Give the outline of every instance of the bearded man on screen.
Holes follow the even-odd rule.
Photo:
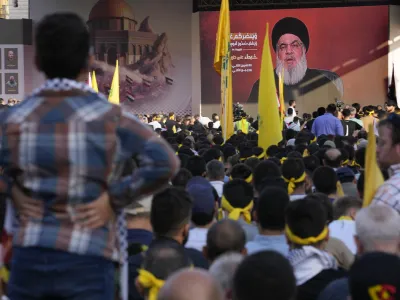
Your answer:
[[[307,54],[310,44],[310,38],[308,30],[306,26],[301,20],[291,17],[287,17],[278,21],[275,25],[272,31],[272,43],[276,56],[275,81],[278,90],[278,77],[279,73],[283,73],[284,79],[284,98],[286,103],[292,100],[296,100],[297,108],[300,112],[306,112],[311,111],[317,106],[325,106],[330,103],[340,100],[343,95],[343,86],[342,81],[336,73],[327,70],[315,69],[309,68],[307,62]],[[259,79],[254,84],[247,103],[258,102]]]

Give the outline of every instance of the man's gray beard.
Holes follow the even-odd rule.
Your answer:
[[[281,73],[283,68],[284,70],[284,84],[287,85],[294,85],[300,82],[304,77],[306,73],[307,69],[307,61],[305,53],[303,51],[303,54],[300,60],[296,65],[295,67],[288,70],[289,69],[284,69],[284,67],[284,65],[282,61],[277,56],[276,63],[276,73],[279,77],[279,73]]]

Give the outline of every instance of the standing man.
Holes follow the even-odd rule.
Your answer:
[[[344,132],[344,136],[353,136],[354,132],[357,130],[361,130],[363,128],[356,122],[351,120],[351,113],[350,109],[344,109],[342,112],[343,120],[341,120],[343,126]]]
[[[323,115],[318,117],[314,122],[311,130],[313,134],[317,137],[324,134],[325,135],[329,135],[342,136],[344,135],[342,123],[340,121],[335,115],[336,111],[336,105],[334,104],[330,104],[327,106],[326,113]]]
[[[272,31],[272,46],[276,53],[276,63],[275,76],[276,90],[278,90],[278,74],[284,73],[284,93],[286,101],[296,100],[299,110],[305,112],[313,111],[317,103],[324,106],[330,103],[335,103],[335,100],[342,98],[343,92],[343,83],[339,76],[335,73],[327,70],[315,69],[309,68],[307,61],[307,55],[311,43],[309,33],[307,27],[301,20],[291,17],[287,17],[278,21],[275,25]],[[254,84],[248,99],[248,103],[258,103],[259,79]]]
[[[1,112],[0,151],[0,166],[5,170],[0,179],[0,192],[8,194],[12,191],[23,191],[26,196],[21,195],[13,198],[19,218],[19,224],[14,235],[12,268],[8,291],[9,298],[14,300],[58,299],[114,300],[114,262],[122,257],[117,246],[117,233],[122,254],[126,241],[126,228],[120,216],[116,223],[113,213],[118,214],[127,205],[166,186],[179,169],[179,163],[172,149],[145,124],[88,87],[85,83],[91,62],[89,33],[86,25],[80,17],[71,13],[56,13],[43,18],[36,28],[35,41],[36,53],[35,62],[38,69],[43,72],[48,80],[19,105]],[[142,168],[135,169],[132,174],[121,179],[123,168],[135,156]]]
[[[372,204],[382,204],[390,206],[400,213],[400,116],[394,113],[391,113],[388,118],[379,122],[378,125],[379,137],[377,147],[377,159],[381,168],[389,170],[390,177],[377,191],[372,201]]]
[[[294,117],[297,116],[296,109],[296,101],[294,100],[290,100],[289,103],[289,108],[292,108],[293,110],[293,115]]]

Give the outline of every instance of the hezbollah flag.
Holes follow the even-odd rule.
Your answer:
[[[120,102],[119,95],[120,91],[119,90],[119,71],[118,60],[117,60],[114,74],[112,82],[111,89],[109,95],[109,102],[113,103],[114,104],[118,104],[118,106]]]
[[[266,150],[272,145],[277,145],[282,139],[282,126],[277,99],[274,72],[271,55],[269,41],[269,25],[267,22],[266,29],[266,35],[264,41],[260,75],[258,112],[259,116],[259,128],[258,145]]]
[[[230,23],[229,0],[222,0],[221,5],[219,19],[215,52],[214,63],[214,68],[221,76],[221,126],[223,135],[225,142],[231,135],[232,137],[234,131],[233,120],[232,82],[232,75],[230,37]]]
[[[366,207],[370,205],[374,197],[376,192],[380,186],[384,183],[384,179],[380,169],[377,163],[376,156],[376,139],[374,131],[373,124],[370,124],[368,134],[368,143],[366,151],[365,164],[364,194],[363,203],[363,207]]]
[[[92,82],[92,86],[93,90],[97,92],[97,93],[99,92],[96,76],[95,71],[93,71],[92,80],[91,78]]]

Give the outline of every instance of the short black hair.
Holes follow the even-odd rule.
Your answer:
[[[277,187],[266,187],[262,192],[258,199],[257,206],[257,221],[259,225],[262,229],[277,230],[284,230],[285,224],[285,210],[289,202],[290,202],[288,193],[285,189]]]
[[[182,227],[190,222],[193,203],[191,198],[187,191],[181,188],[175,187],[168,187],[163,191],[154,195],[151,210],[151,223],[155,236],[164,236],[169,237],[175,234],[177,230],[181,229]]]
[[[321,116],[325,114],[326,113],[326,109],[323,107],[319,107],[317,110],[318,116]]]
[[[392,145],[395,145],[400,143],[400,117],[395,113],[391,113],[388,118],[379,122],[378,125],[380,127],[387,127],[392,130],[391,131],[391,137]]]
[[[203,155],[203,157],[206,163],[207,163],[213,160],[218,160],[222,157],[222,153],[219,149],[215,148],[210,148],[212,149],[208,149]]]
[[[274,178],[278,181],[278,177],[283,182],[281,171],[278,165],[270,160],[266,160],[259,163],[255,169],[253,175],[253,184],[255,189],[259,194],[265,186],[266,180]]]
[[[355,159],[356,163],[360,165],[361,168],[365,168],[365,164],[366,148],[359,148],[355,153]]]
[[[343,109],[342,113],[343,117],[349,117],[351,114],[350,110],[348,109]]]
[[[249,158],[245,161],[245,165],[249,167],[253,172],[254,170],[258,165],[260,163],[260,159],[259,159],[255,157],[251,157]]]
[[[334,219],[337,219],[347,214],[349,209],[353,208],[360,209],[362,208],[362,200],[358,198],[350,196],[348,196],[337,199],[333,204]]]
[[[186,186],[190,179],[193,177],[190,171],[184,168],[181,168],[177,174],[172,180],[172,185],[176,187],[179,187],[186,188]]]
[[[337,186],[338,178],[336,172],[331,167],[323,166],[316,169],[313,174],[313,182],[317,192],[323,193],[327,195],[333,194],[337,192]]]
[[[241,253],[245,249],[246,239],[246,235],[244,230],[240,224],[236,221],[228,219],[224,219],[212,225],[207,234],[207,257],[210,261],[214,261],[216,258],[225,253],[232,252],[236,252]]]
[[[294,111],[293,108],[288,108],[287,113],[289,114],[287,115],[292,115]]]
[[[292,104],[295,103],[295,99],[294,101],[293,99],[289,101],[289,106],[290,106],[294,105]]]
[[[330,223],[333,221],[334,221],[334,217],[332,201],[330,200],[328,196],[322,193],[313,193],[308,195],[302,200],[314,200],[320,202],[323,206],[325,210],[327,217],[327,222]]]
[[[89,68],[88,63],[90,44],[90,39],[89,32],[85,23],[77,14],[71,13],[53,13],[44,17],[37,25],[35,37],[36,57],[36,62],[38,69],[44,73],[48,79],[61,78],[76,79],[82,71]]]
[[[165,280],[173,273],[181,269],[185,268],[190,267],[192,263],[186,253],[184,249],[181,245],[172,243],[168,241],[164,240],[154,240],[144,256],[143,262],[141,267],[155,276],[158,280]]]
[[[327,112],[330,113],[334,114],[337,110],[337,109],[336,105],[331,103],[331,104],[328,105],[326,109]]]
[[[305,173],[305,168],[304,164],[303,159],[299,158],[288,158],[288,159],[284,161],[281,167],[282,172],[282,176],[286,179],[289,180],[292,178],[298,179],[299,178]],[[304,183],[305,179],[302,182],[296,183],[296,187]]]
[[[237,268],[233,280],[233,299],[238,300],[265,300],[268,294],[268,299],[281,300],[291,300],[295,299],[296,293],[296,280],[294,274],[293,268],[288,260],[281,254],[277,252],[269,250],[256,253],[245,258]]]
[[[295,201],[290,202],[287,208],[286,213],[286,221],[287,225],[292,233],[296,236],[302,238],[306,238],[319,236],[323,231],[327,224],[327,216],[326,211],[321,202],[311,199],[305,199],[301,200]]]
[[[311,173],[315,171],[319,166],[320,168],[320,160],[317,156],[313,155],[309,155],[311,156],[304,157],[303,160],[306,170],[310,171]]]
[[[203,157],[197,156],[193,156],[188,159],[186,167],[191,173],[194,177],[197,176],[203,176],[206,172],[206,163]]]
[[[319,112],[315,111],[313,112],[312,113],[312,118],[314,119],[318,117],[318,113]]]
[[[244,208],[248,206],[253,199],[253,186],[241,179],[233,179],[225,184],[223,187],[223,195],[233,208]]]
[[[250,167],[242,163],[235,165],[232,169],[230,175],[231,178],[236,179],[246,179],[252,175],[252,171]]]
[[[272,145],[266,150],[266,154],[268,157],[272,157],[279,153],[279,147],[276,145]]]

